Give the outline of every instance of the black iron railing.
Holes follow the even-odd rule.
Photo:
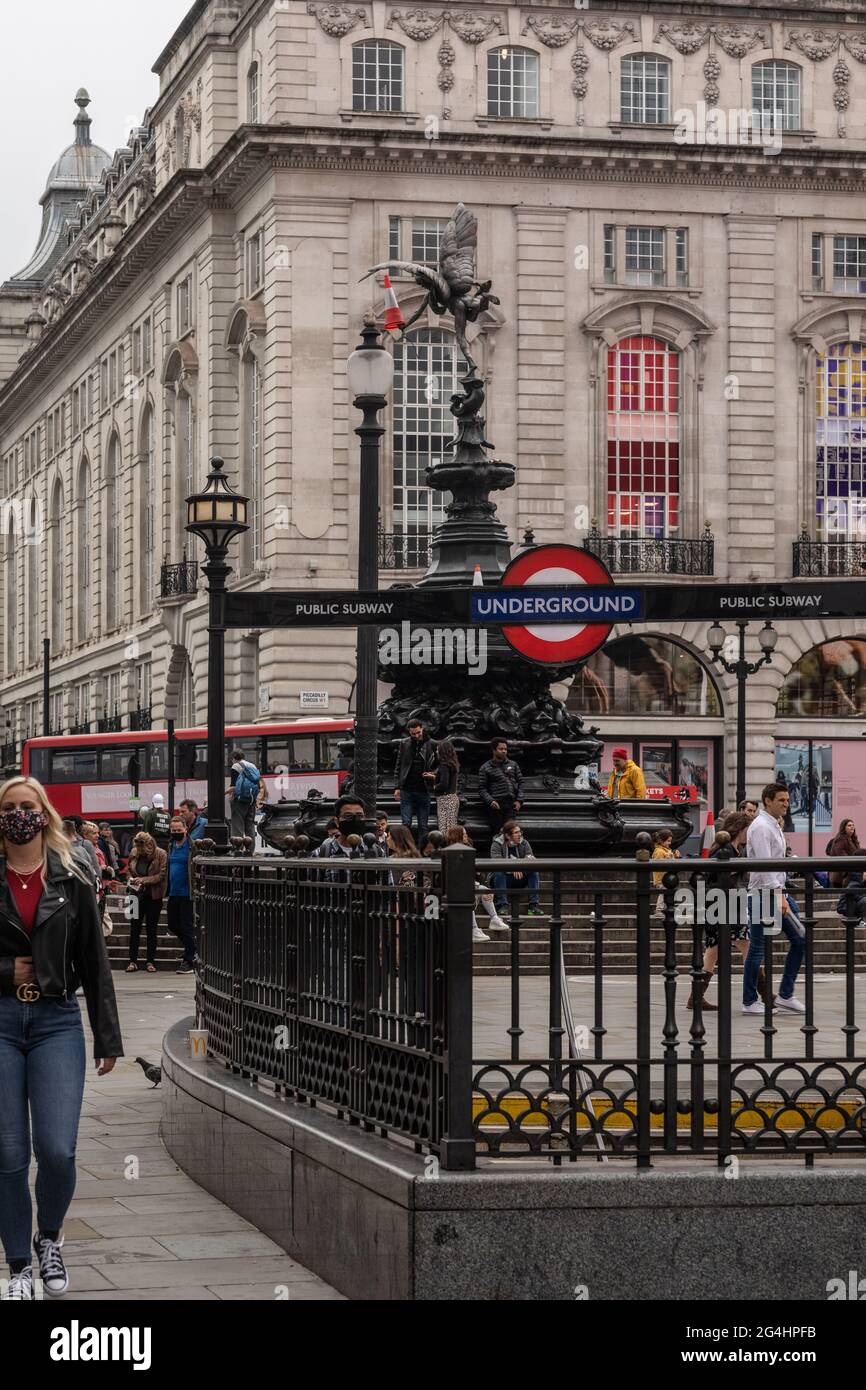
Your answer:
[[[185,560],[178,564],[168,564],[164,563],[161,567],[160,582],[160,597],[164,599],[192,595],[196,594],[198,582],[198,563]]]
[[[70,727],[69,731],[70,735],[87,734],[91,732],[91,721],[81,722]]]
[[[729,931],[717,931],[719,958],[711,1013],[704,968],[708,891],[719,890],[712,912],[733,925],[750,910],[728,860],[678,861],[661,891],[650,880],[658,861],[522,860],[524,872],[539,874],[511,892],[505,948],[510,976],[486,994],[484,1014],[473,1021],[471,935],[476,880],[501,869],[502,861],[476,861],[473,851],[456,846],[436,861],[355,861],[326,878],[327,860],[198,859],[203,964],[197,1003],[211,1053],[232,1069],[300,1098],[329,1104],[345,1117],[435,1152],[445,1168],[473,1168],[476,1154],[554,1161],[632,1159],[642,1168],[665,1155],[703,1155],[722,1163],[731,1154],[767,1153],[813,1161],[816,1154],[848,1153],[866,1159],[866,1061],[857,1042],[855,976],[866,964],[865,888],[821,888],[811,871],[839,870],[839,860],[798,860],[797,906],[803,935],[787,924],[804,956],[796,990],[806,1011],[770,1010],[789,943],[784,935],[764,937],[764,1006],[743,1017],[741,958]],[[583,976],[567,971],[563,937],[581,921],[587,962]],[[841,940],[838,978],[827,983],[820,953],[830,915]],[[537,889],[545,917],[525,915]],[[865,858],[846,860],[846,872],[866,872]],[[779,868],[775,861],[750,861],[752,870]],[[621,973],[617,991],[606,988],[611,970]],[[531,937],[530,968],[522,946]]]
[[[845,577],[866,577],[866,542],[841,540],[823,541],[812,540],[804,530],[799,539],[793,543],[793,578]]]
[[[151,719],[151,707],[139,707],[130,714],[130,730],[137,731],[143,731],[150,730],[152,726]]]
[[[711,576],[714,572],[714,538],[708,525],[700,539],[655,539],[649,538],[631,539],[603,536],[594,525],[587,533],[583,546],[599,557],[612,574],[656,574],[694,576]]]
[[[97,732],[117,732],[122,730],[122,717],[118,712],[113,715],[103,715],[97,722]]]
[[[0,745],[0,762],[4,767],[17,764],[18,758],[18,753],[17,744],[14,740]]]
[[[406,535],[379,531],[378,537],[378,560],[379,568],[389,570],[418,569],[426,569],[430,562],[432,551],[432,539],[430,534]]]

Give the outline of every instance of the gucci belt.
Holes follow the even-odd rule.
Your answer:
[[[29,1003],[37,1001],[41,998],[41,992],[33,983],[26,983],[18,986],[16,993],[17,997],[20,1001]]]

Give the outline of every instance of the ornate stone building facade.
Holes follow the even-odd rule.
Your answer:
[[[2,645],[7,732],[38,731],[42,637],[52,637],[52,726],[67,728],[106,718],[201,721],[206,707],[205,597],[185,566],[183,496],[202,483],[212,452],[253,500],[253,528],[236,552],[234,583],[252,587],[343,586],[353,575],[358,467],[344,367],[377,284],[360,277],[382,259],[435,261],[443,222],[461,199],[479,216],[479,270],[493,277],[501,302],[473,326],[474,351],[488,380],[488,435],[517,467],[517,486],[497,503],[516,543],[528,526],[539,541],[591,539],[617,571],[689,582],[785,579],[814,565],[858,579],[866,562],[862,444],[866,270],[866,2],[765,3],[460,4],[330,3],[302,0],[199,0],[157,60],[160,98],[101,172],[76,163],[80,202],[49,219],[32,266],[0,288],[0,493],[6,499]],[[676,734],[708,751],[717,803],[736,701],[728,678],[709,674],[705,625],[674,625],[650,637],[649,654],[590,672],[575,691],[611,741],[633,736],[642,758]],[[382,583],[419,572],[442,502],[423,487],[424,469],[453,433],[447,403],[460,366],[451,336],[429,315],[394,349],[396,378],[382,465]],[[847,737],[864,705],[865,628],[807,621],[782,627],[775,660],[750,682],[749,771],[756,786],[774,769],[774,742]],[[332,714],[350,708],[354,634],[234,633],[227,658],[230,719],[297,715],[301,689],[328,687]],[[39,544],[22,533],[20,504],[37,501]],[[413,280],[394,275],[406,317],[421,301]]]

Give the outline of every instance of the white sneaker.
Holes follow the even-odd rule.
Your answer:
[[[5,1285],[0,1296],[0,1301],[33,1301],[33,1274],[31,1265],[27,1267],[18,1274],[10,1275],[7,1281],[3,1281]]]
[[[805,1013],[806,1009],[804,1004],[794,996],[786,999],[779,995],[776,999],[776,1007],[799,1013]]]
[[[857,925],[860,928],[866,928],[866,919],[861,918]]]
[[[509,926],[500,916],[496,915],[490,919],[488,926],[491,931],[498,931],[507,932],[510,930]]]
[[[764,1015],[765,1011],[764,1003],[760,999],[749,1005],[743,1005],[742,1010],[742,1014],[747,1014]]]
[[[489,936],[476,926],[473,930],[472,935],[472,940],[475,942],[485,942],[490,940]]]
[[[69,1286],[69,1277],[60,1252],[64,1242],[63,1233],[56,1241],[36,1233],[33,1243],[39,1264],[41,1277],[45,1290],[50,1296],[55,1297],[65,1294]]]

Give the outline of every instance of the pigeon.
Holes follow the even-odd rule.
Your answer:
[[[138,1056],[134,1061],[141,1066],[145,1076],[148,1080],[153,1082],[154,1089],[160,1084],[162,1077],[162,1071],[161,1067],[150,1063]]]

